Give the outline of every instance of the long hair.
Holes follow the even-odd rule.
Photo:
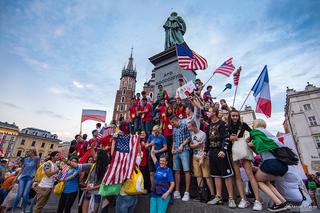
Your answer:
[[[240,126],[241,125],[240,112],[238,110],[234,109],[233,109],[229,112],[228,119],[228,126],[232,126],[235,125]],[[232,119],[231,114],[235,112],[236,114],[237,112],[239,116],[236,124],[233,124],[233,123]]]
[[[107,166],[109,165],[109,156],[106,150],[100,150],[100,148],[97,152],[96,168],[95,169],[97,179],[97,183],[101,183],[102,180],[107,170]]]

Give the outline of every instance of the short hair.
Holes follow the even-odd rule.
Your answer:
[[[82,135],[78,134],[76,136],[75,134],[75,139],[78,139],[76,138]]]
[[[85,140],[87,139],[88,135],[87,134],[83,134],[82,138]]]
[[[132,97],[131,100],[135,100],[135,97]]]
[[[180,119],[176,116],[174,115],[170,117],[170,120],[178,120]]]
[[[101,127],[101,123],[97,123],[96,125],[99,129]]]
[[[137,93],[135,94],[140,96],[140,93]]]
[[[263,119],[255,119],[253,123],[253,128],[266,128],[267,124],[266,123]]]
[[[180,82],[184,82],[185,81],[181,78],[177,80]]]
[[[202,82],[201,81],[200,79],[196,79],[195,82],[198,81]]]
[[[79,159],[78,157],[73,155],[73,157],[72,155],[69,159],[69,161],[72,161],[74,158],[78,163]]]
[[[147,101],[147,98],[142,98],[143,101]]]
[[[163,87],[162,83],[161,85],[160,83],[158,86],[159,89],[159,87]]]
[[[159,159],[161,158],[165,158],[168,163],[168,159],[169,159],[167,154],[166,153],[162,153]]]
[[[194,127],[197,127],[196,122],[193,120],[192,120],[187,123]]]
[[[142,96],[143,95],[147,93],[144,91],[141,92]]]
[[[92,131],[92,133],[93,135],[96,131],[98,134],[98,131],[99,130],[95,129]]]
[[[225,102],[226,104],[226,100],[224,99],[220,99],[220,102]]]
[[[212,90],[212,86],[210,84],[208,87],[207,85],[207,89],[208,91],[211,87]]]
[[[152,131],[160,130],[160,126],[158,125],[154,125],[152,129]]]

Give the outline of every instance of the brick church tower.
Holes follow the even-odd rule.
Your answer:
[[[121,76],[120,81],[120,86],[118,90],[117,90],[114,107],[113,115],[113,119],[118,121],[120,117],[124,117],[126,120],[129,116],[129,110],[130,102],[131,98],[135,96],[136,78],[137,74],[136,70],[133,66],[132,48],[131,53],[131,55],[130,55],[127,67],[123,67]]]

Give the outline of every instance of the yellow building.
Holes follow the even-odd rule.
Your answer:
[[[18,134],[19,134],[19,127],[14,124],[16,123],[10,124],[6,122],[1,122],[0,120],[0,151],[3,153],[0,153],[0,155],[7,157],[8,157],[9,153],[11,153],[12,150],[16,142]]]
[[[48,156],[52,151],[58,151],[58,147],[61,140],[59,140],[57,135],[44,130],[33,128],[25,128],[20,131],[18,137],[16,144],[13,151],[13,156],[24,156],[26,151],[31,148],[35,148],[37,150],[38,154],[41,158],[44,158]]]

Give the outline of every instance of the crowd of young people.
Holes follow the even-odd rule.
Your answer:
[[[133,212],[139,198],[121,191],[118,197],[103,197],[98,193],[103,178],[112,159],[117,136],[121,134],[138,134],[140,138],[139,150],[137,163],[143,175],[144,181],[145,194],[150,194],[150,212],[166,212],[170,201],[180,199],[186,203],[192,199],[201,201],[211,205],[221,205],[226,201],[229,208],[247,208],[252,204],[246,195],[252,194],[253,204],[251,208],[256,211],[263,211],[263,204],[270,212],[278,212],[290,209],[293,205],[298,206],[306,199],[305,186],[302,180],[295,172],[294,166],[286,164],[275,156],[273,150],[284,146],[279,140],[266,129],[267,125],[264,120],[256,119],[251,127],[242,120],[239,111],[229,106],[224,99],[217,101],[211,94],[212,86],[208,86],[206,91],[202,91],[202,83],[198,78],[195,82],[196,90],[190,94],[183,94],[180,88],[176,90],[175,97],[170,97],[161,84],[158,88],[159,92],[153,101],[145,92],[132,97],[128,117],[114,121],[104,127],[98,122],[92,133],[92,137],[89,141],[86,134],[75,136],[75,140],[71,144],[68,159],[62,159],[59,153],[55,151],[50,154],[49,158],[41,161],[34,149],[29,150],[23,160],[16,161],[8,174],[3,174],[2,186],[0,192],[0,199],[2,203],[2,212],[10,211],[15,212],[19,206],[23,212],[41,212],[47,203],[56,183],[64,181],[64,189],[60,196],[57,212],[70,212],[76,199],[79,207],[78,212],[105,212],[110,203],[116,203],[116,212]],[[313,189],[319,187],[319,179],[315,178],[314,183],[310,181],[307,187]],[[262,198],[261,191],[273,201],[269,207]],[[191,188],[197,188],[198,196],[191,196]],[[178,83],[180,87],[184,85],[183,79],[179,79]],[[37,175],[39,169],[43,172],[42,176]],[[8,167],[6,162],[2,170]],[[225,184],[226,194],[222,190]],[[196,177],[195,183],[191,180]]]

